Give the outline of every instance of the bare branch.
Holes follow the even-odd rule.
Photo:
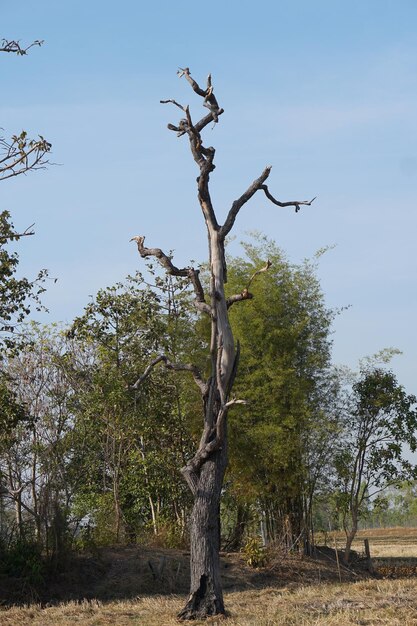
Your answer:
[[[235,405],[246,405],[249,403],[246,400],[233,398],[225,404],[225,407],[228,408]]]
[[[201,132],[207,125],[214,121],[213,113],[210,113],[194,125],[194,127],[197,132]],[[168,124],[168,129],[177,131],[179,137],[187,133],[185,129],[178,128],[172,125],[173,124]],[[217,117],[224,113],[224,109],[220,108],[217,112]]]
[[[133,389],[138,389],[143,382],[149,375],[154,367],[160,363],[163,362],[166,369],[169,369],[175,371],[188,371],[192,373],[193,377],[203,396],[207,393],[208,385],[203,379],[199,370],[194,364],[172,363],[166,355],[160,355],[149,364],[142,375],[138,379],[131,387]]]
[[[227,308],[228,308],[235,303],[241,301],[251,299],[253,298],[253,294],[249,292],[249,288],[251,284],[255,277],[264,272],[268,271],[272,264],[270,260],[268,259],[264,267],[254,272],[247,284],[240,294],[236,294],[229,297],[226,301]]]
[[[172,262],[170,257],[163,252],[160,248],[148,248],[144,246],[145,236],[135,236],[129,241],[136,241],[140,257],[145,258],[151,256],[157,258],[162,267],[166,270],[167,274],[182,277],[188,277],[194,289],[195,295],[195,299],[194,303],[197,309],[208,314],[211,314],[211,308],[205,301],[204,291],[199,278],[199,271],[191,267],[181,268],[176,267]]]
[[[207,314],[211,315],[212,311],[210,306],[206,303],[204,291],[199,277],[199,270],[192,268],[188,268],[188,276],[194,288],[195,296],[194,304],[198,310]]]
[[[234,201],[224,224],[220,230],[220,236],[224,239],[232,228],[238,213],[244,204],[247,203],[258,190],[263,190],[268,199],[276,205],[282,207],[286,207],[291,206],[295,207],[295,213],[300,210],[301,205],[311,205],[316,198],[308,201],[297,201],[281,202],[275,199],[270,193],[267,186],[264,183],[271,171],[271,166],[267,166],[259,178],[254,181],[251,185],[238,200]]]
[[[191,77],[189,68],[180,68],[178,72],[179,77],[185,76],[194,91],[204,99],[203,106],[207,107],[211,112],[194,125],[194,129],[198,133],[211,122],[218,123],[218,117],[225,111],[219,107],[216,97],[214,96],[211,75],[209,73],[207,80],[207,87],[204,91],[192,77]],[[181,120],[180,124],[177,127],[171,124],[168,125],[168,128],[177,132],[179,137],[183,135],[188,131],[184,124],[185,120]],[[185,112],[185,107],[180,106],[174,99],[161,101],[161,103],[173,103]]]
[[[29,226],[21,233],[14,232],[6,236],[1,236],[0,239],[0,243],[3,243],[9,240],[13,241],[16,240],[16,241],[25,236],[31,236],[35,234],[35,231],[30,229],[32,229],[34,225],[34,223]]]
[[[185,112],[186,111],[186,107],[183,106],[173,99],[169,99],[167,100],[160,100],[161,105],[162,104],[166,104],[171,103],[175,105],[183,111]]]
[[[20,56],[26,55],[29,49],[35,46],[41,46],[44,42],[44,40],[37,40],[33,41],[30,45],[25,48],[21,47],[20,42],[18,41],[2,39],[1,42],[0,52],[15,53]]]
[[[184,268],[180,269],[173,265],[171,258],[167,255],[159,248],[148,248],[144,246],[145,236],[135,236],[129,241],[135,241],[137,244],[138,250],[141,257],[144,258],[151,256],[157,258],[159,262],[170,275],[178,276],[187,277],[188,273],[188,268]]]
[[[198,190],[200,203],[207,226],[213,230],[218,230],[219,228],[212,204],[208,186],[210,173],[216,168],[213,162],[215,151],[212,147],[204,147],[200,134],[201,130],[212,121],[217,122],[219,116],[223,111],[219,106],[213,93],[213,89],[210,74],[207,80],[207,87],[204,91],[191,76],[188,68],[178,70],[179,77],[185,76],[195,92],[205,99],[203,105],[210,109],[210,113],[195,124],[192,121],[189,107],[184,107],[176,101],[172,99],[160,101],[163,103],[172,103],[186,113],[186,119],[181,119],[178,125],[168,124],[169,129],[176,132],[179,137],[188,133],[192,155],[200,170],[200,175],[198,178]]]
[[[230,308],[234,303],[246,300],[253,299],[253,295],[254,294],[250,293],[245,287],[240,294],[235,294],[227,298],[226,302],[227,308]]]
[[[210,109],[214,122],[217,123],[220,108],[218,104],[217,100],[214,95],[213,90],[211,79],[211,74],[208,75],[207,82],[207,87],[205,90],[201,89],[196,81],[191,77],[189,68],[179,69],[178,74],[180,78],[184,75],[194,91],[199,95],[205,99],[203,105]]]
[[[224,225],[220,228],[220,237],[224,240],[225,238],[232,228],[238,213],[243,205],[250,200],[255,193],[260,189],[270,174],[271,166],[267,166],[264,170],[259,178],[257,178],[243,194],[235,201],[234,201],[225,221]]]
[[[295,206],[295,212],[299,212],[301,205],[310,206],[316,198],[315,196],[312,200],[306,201],[297,201],[281,202],[275,199],[270,193],[268,189],[267,185],[263,185],[259,188],[262,189],[269,200],[276,205],[282,207]]]
[[[250,286],[255,277],[264,272],[268,271],[272,264],[272,263],[268,258],[265,265],[265,266],[258,270],[254,272],[249,281],[246,287],[246,289],[249,289]]]

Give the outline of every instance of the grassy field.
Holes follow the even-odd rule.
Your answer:
[[[291,626],[324,625],[345,626],[360,625],[412,626],[417,624],[417,580],[401,580],[364,581],[344,584],[325,584],[294,588],[270,588],[227,593],[225,599],[230,616],[225,620],[214,619],[204,623],[228,626],[262,626],[285,625]],[[1,613],[1,625],[61,626],[72,624],[87,626],[131,625],[162,626],[179,625],[174,616],[185,600],[176,596],[140,597],[134,600],[104,603],[96,601],[78,603],[70,602],[55,607],[43,608],[35,605],[24,608],[12,608]],[[199,625],[205,622],[192,622]]]
[[[227,620],[214,619],[204,623],[231,626],[273,626],[277,625],[300,626],[324,625],[345,626],[356,625],[417,626],[417,579],[415,568],[396,570],[397,564],[417,559],[417,529],[385,529],[373,531],[362,531],[355,546],[362,550],[364,537],[369,539],[376,566],[383,578],[369,578],[365,571],[354,573],[342,570],[342,584],[338,580],[338,572],[335,563],[328,559],[315,560],[291,556],[278,556],[263,570],[254,570],[245,566],[240,555],[224,555],[222,562],[226,606],[229,613]],[[177,551],[155,551],[130,547],[106,551],[100,558],[100,568],[95,576],[93,565],[89,564],[91,577],[85,578],[77,600],[71,600],[68,586],[68,600],[54,602],[53,607],[44,602],[3,608],[0,612],[0,624],[6,626],[19,625],[48,626],[76,624],[84,626],[134,625],[153,626],[166,626],[178,624],[174,616],[184,603],[188,573],[186,569],[187,554]],[[159,580],[155,578],[156,565],[162,564]],[[338,546],[342,545],[341,538],[337,538]]]
[[[363,530],[359,532],[352,548],[358,551],[363,550],[363,540],[367,537],[370,541],[371,553],[372,557],[386,557],[395,558],[412,557],[417,558],[417,528],[391,528],[387,529],[381,529]]]

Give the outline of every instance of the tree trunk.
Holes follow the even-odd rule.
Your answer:
[[[347,535],[345,549],[344,556],[343,560],[345,564],[348,564],[350,559],[351,549],[353,541],[356,535],[357,529],[352,529]]]
[[[238,551],[242,547],[244,534],[248,523],[249,518],[249,514],[248,507],[243,504],[238,503],[237,508],[236,522],[230,537],[227,542],[225,549],[229,551]]]
[[[17,532],[19,538],[23,538],[23,521],[22,510],[21,497],[21,493],[19,492],[15,497],[15,516]]]
[[[202,619],[211,616],[224,613],[224,606],[220,575],[219,551],[220,547],[220,498],[224,474],[227,462],[227,455],[226,444],[219,450],[202,467],[197,491],[192,512],[190,525],[191,575],[190,595],[185,606],[178,615],[179,619],[185,620],[192,619]]]

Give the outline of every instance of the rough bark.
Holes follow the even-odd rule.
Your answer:
[[[190,594],[186,604],[177,617],[183,620],[192,619],[203,619],[209,616],[225,613],[220,576],[219,554],[220,546],[220,498],[224,474],[227,463],[227,455],[226,444],[220,449],[202,466],[200,474],[199,485],[195,497],[190,526],[191,576]]]
[[[191,267],[177,268],[171,258],[159,248],[145,248],[143,235],[134,237],[141,257],[154,256],[169,275],[188,277],[195,294],[194,302],[198,311],[208,315],[211,320],[211,339],[210,346],[211,368],[210,376],[206,382],[195,365],[175,363],[166,355],[157,356],[133,386],[136,390],[157,364],[163,363],[168,369],[190,371],[200,389],[204,406],[204,426],[199,446],[194,456],[181,471],[194,497],[190,528],[191,542],[191,587],[188,601],[178,617],[184,620],[198,619],[225,613],[220,577],[219,557],[220,541],[220,500],[227,460],[227,418],[230,407],[245,401],[230,398],[239,358],[239,346],[235,344],[228,316],[228,309],[232,304],[252,298],[248,288],[257,274],[268,269],[269,262],[252,276],[242,292],[226,299],[224,286],[227,279],[224,244],[226,237],[232,228],[240,210],[260,189],[272,203],[281,207],[293,206],[297,212],[301,205],[310,205],[312,201],[295,201],[282,203],[271,195],[265,182],[269,176],[271,168],[267,166],[262,173],[232,205],[223,225],[219,225],[212,203],[209,188],[210,173],[215,169],[214,160],[215,152],[214,147],[204,147],[200,133],[209,123],[217,123],[222,112],[214,95],[210,74],[205,89],[201,88],[191,76],[188,67],[178,71],[179,77],[184,76],[196,94],[203,98],[203,105],[210,110],[199,122],[193,123],[188,106],[183,106],[173,99],[160,101],[165,104],[171,103],[184,112],[185,116],[177,125],[168,124],[169,130],[175,131],[179,137],[187,134],[192,155],[199,169],[197,181],[198,198],[207,230],[209,246],[210,290],[207,297],[199,279],[198,271]]]

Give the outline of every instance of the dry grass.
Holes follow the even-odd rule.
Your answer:
[[[227,620],[212,619],[206,622],[212,626],[272,626],[276,625],[297,626],[323,625],[332,626],[368,625],[405,626],[417,625],[417,581],[413,579],[402,580],[364,581],[356,583],[315,585],[307,587],[253,590],[227,593],[225,600],[230,614]],[[156,596],[127,601],[101,603],[96,601],[77,603],[71,602],[54,607],[43,608],[36,606],[3,610],[0,616],[1,626],[66,626],[70,624],[79,624],[83,626],[135,625],[152,626],[178,626],[175,615],[182,605],[183,599],[176,596]],[[193,622],[196,626],[204,622]]]
[[[291,556],[279,556],[264,569],[257,571],[246,567],[238,554],[224,554],[222,561],[222,575],[226,591],[225,600],[229,615],[226,620],[207,620],[206,624],[223,626],[349,626],[354,625],[417,626],[417,529],[380,529],[361,531],[355,546],[360,553],[363,549],[363,539],[368,537],[376,566],[383,575],[397,578],[375,579],[364,579],[365,571],[354,574],[342,570],[343,582],[339,584],[336,565],[325,558],[320,561]],[[80,562],[81,569],[72,574],[78,583],[71,588],[71,575],[58,583],[66,594],[56,597],[67,600],[53,606],[34,604],[0,609],[0,626],[64,626],[75,624],[86,626],[134,625],[153,626],[178,626],[175,616],[185,602],[185,592],[188,587],[187,554],[180,552],[129,547],[106,550],[101,556],[99,562],[84,560]],[[160,578],[155,579],[152,572],[165,562]],[[340,549],[344,542],[340,535],[337,540]],[[78,601],[69,599],[74,597],[91,598]],[[81,587],[81,596],[73,595]],[[79,579],[80,570],[85,576]]]
[[[363,529],[358,532],[352,546],[353,550],[363,555],[364,550],[364,539],[369,539],[371,552],[372,557],[393,558],[417,558],[417,528],[407,528],[395,527],[393,528]],[[327,544],[333,547],[335,537],[339,549],[343,548],[346,540],[344,533],[338,532],[327,536]],[[319,542],[324,540],[324,535],[318,535],[317,539]]]
[[[406,558],[417,558],[417,528],[394,528],[382,529],[363,530],[359,532],[353,547],[357,551],[363,550],[363,539],[368,538],[370,541],[371,554],[373,557]]]

